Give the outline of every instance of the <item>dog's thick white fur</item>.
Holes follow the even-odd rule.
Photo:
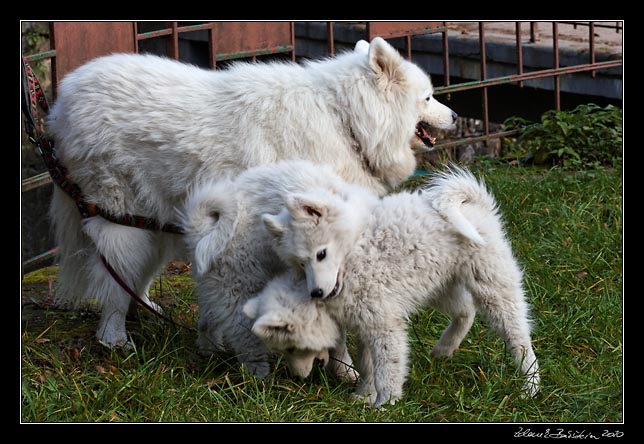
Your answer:
[[[370,204],[378,196],[361,187],[345,182],[328,166],[305,161],[283,161],[246,170],[236,178],[198,184],[191,192],[186,202],[180,222],[185,232],[184,237],[192,264],[197,288],[199,315],[198,327],[199,333],[198,346],[205,351],[233,350],[244,367],[257,376],[264,377],[270,372],[269,351],[251,330],[253,323],[244,313],[243,308],[248,299],[260,292],[271,279],[289,267],[277,257],[271,247],[272,240],[261,220],[262,214],[278,212],[284,206],[287,195],[322,188],[356,209]],[[275,351],[285,351],[292,371],[297,375],[306,376],[312,368],[304,369],[297,363],[304,362],[313,348],[325,364],[330,363],[332,372],[344,379],[355,380],[351,359],[347,353],[343,335],[333,333],[317,340],[315,349],[304,343],[289,353],[290,346]],[[331,349],[332,360],[329,362],[327,349]],[[274,325],[276,331],[282,329]]]
[[[449,315],[452,320],[430,353],[436,357],[451,356],[471,327],[476,311],[480,312],[506,343],[522,374],[526,375],[525,391],[532,396],[537,392],[540,379],[538,365],[531,343],[529,312],[522,287],[522,274],[506,237],[494,198],[470,172],[453,167],[450,171],[438,174],[421,193],[401,193],[388,196],[370,206],[355,207],[322,189],[288,196],[285,209],[277,215],[264,215],[263,219],[274,238],[274,249],[288,263],[299,264],[306,275],[307,294],[326,302],[323,306],[339,324],[356,331],[359,343],[358,370],[362,378],[355,394],[376,406],[401,398],[408,367],[407,319],[418,309],[427,304]],[[279,292],[281,300],[288,291],[283,285]],[[275,311],[275,304],[264,304]]]
[[[290,370],[299,377],[307,378],[316,362],[328,363],[331,370],[342,379],[349,382],[356,382],[358,375],[351,367],[352,361],[346,346],[345,333],[327,311],[321,306],[322,300],[309,298],[305,283],[297,273],[285,273],[269,282],[259,294],[246,302],[242,311],[253,321],[251,330],[255,336],[261,339],[268,349],[281,353],[286,359]]]
[[[154,218],[163,224],[176,222],[176,211],[195,182],[226,179],[256,165],[296,158],[331,164],[345,180],[369,187],[381,195],[412,174],[416,163],[410,145],[434,143],[425,124],[445,128],[453,125],[456,114],[433,98],[430,78],[417,66],[403,59],[386,41],[376,37],[370,44],[359,43],[354,51],[326,60],[301,64],[279,62],[267,64],[239,63],[224,71],[205,70],[153,55],[117,54],[95,59],[68,74],[59,84],[58,97],[48,118],[48,130],[55,140],[57,152],[71,179],[79,185],[87,200],[118,216],[129,214]],[[125,318],[132,301],[105,270],[98,257],[99,252],[136,292],[145,298],[153,278],[171,258],[177,258],[182,244],[178,236],[116,225],[97,217],[82,221],[73,202],[65,193],[55,187],[50,213],[60,251],[57,298],[61,304],[76,306],[94,300],[102,313],[96,336],[109,346],[127,345]]]

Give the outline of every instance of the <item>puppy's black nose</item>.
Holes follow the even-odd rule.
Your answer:
[[[316,366],[320,368],[324,368],[325,367],[325,363],[324,359],[316,358],[314,358],[314,366]]]
[[[452,113],[453,124],[454,122],[455,124],[458,117],[457,112],[456,114],[453,110]]]
[[[323,290],[320,288],[316,288],[312,290],[310,294],[312,298],[321,298],[323,295]]]

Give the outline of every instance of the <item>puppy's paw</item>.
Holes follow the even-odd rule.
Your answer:
[[[265,379],[269,375],[271,368],[270,363],[263,361],[257,361],[253,362],[242,362],[242,369],[250,373],[254,376],[259,379]]]
[[[352,400],[360,401],[372,407],[375,403],[377,398],[377,394],[375,392],[371,393],[364,394],[359,392],[358,390],[354,391],[350,396]]]
[[[386,393],[383,393],[378,395],[373,407],[378,408],[382,408],[382,406],[386,404],[393,405],[397,402],[396,401],[401,397],[395,395]]]
[[[430,356],[433,358],[448,358],[452,356],[455,350],[455,347],[446,346],[439,342],[431,349]]]
[[[333,375],[334,375],[342,381],[348,383],[353,384],[357,382],[360,376],[358,372],[352,367],[344,363],[331,360],[328,367]]]

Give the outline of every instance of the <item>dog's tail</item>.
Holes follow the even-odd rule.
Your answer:
[[[213,261],[224,252],[234,235],[239,215],[238,200],[231,180],[224,179],[218,182],[209,182],[197,185],[190,193],[183,206],[179,211],[180,224],[185,234],[184,239],[191,255],[196,274],[201,275],[208,271]]]
[[[472,173],[451,164],[446,171],[437,172],[429,182],[427,188],[425,189],[429,204],[443,217],[448,221],[465,237],[480,245],[485,245],[485,241],[475,226],[476,221],[469,220],[464,211],[467,206],[476,206],[491,214],[497,214],[497,205],[493,196],[489,193],[485,185],[481,180],[477,180]]]
[[[91,272],[92,259],[97,251],[93,242],[82,230],[82,219],[74,202],[60,187],[54,186],[53,194],[49,212],[56,243],[59,247],[55,257],[59,267],[55,296],[56,305],[62,308],[78,308],[89,302],[91,290],[89,276]]]

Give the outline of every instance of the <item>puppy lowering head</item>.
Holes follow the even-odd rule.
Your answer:
[[[311,298],[307,292],[306,283],[293,274],[288,274],[273,279],[258,295],[246,302],[243,308],[244,314],[254,320],[252,332],[261,339],[268,349],[278,352],[284,355],[292,373],[302,378],[308,377],[317,361],[323,366],[329,363],[329,350],[335,347],[341,336],[341,331],[336,323],[321,306],[322,300]]]
[[[324,299],[332,297],[342,292],[343,265],[346,256],[351,250],[362,230],[368,206],[361,207],[327,190],[320,189],[307,192],[287,195],[285,208],[277,215],[263,214],[262,219],[274,242],[274,248],[280,258],[296,269],[302,270],[306,274],[307,293],[313,299]]]

